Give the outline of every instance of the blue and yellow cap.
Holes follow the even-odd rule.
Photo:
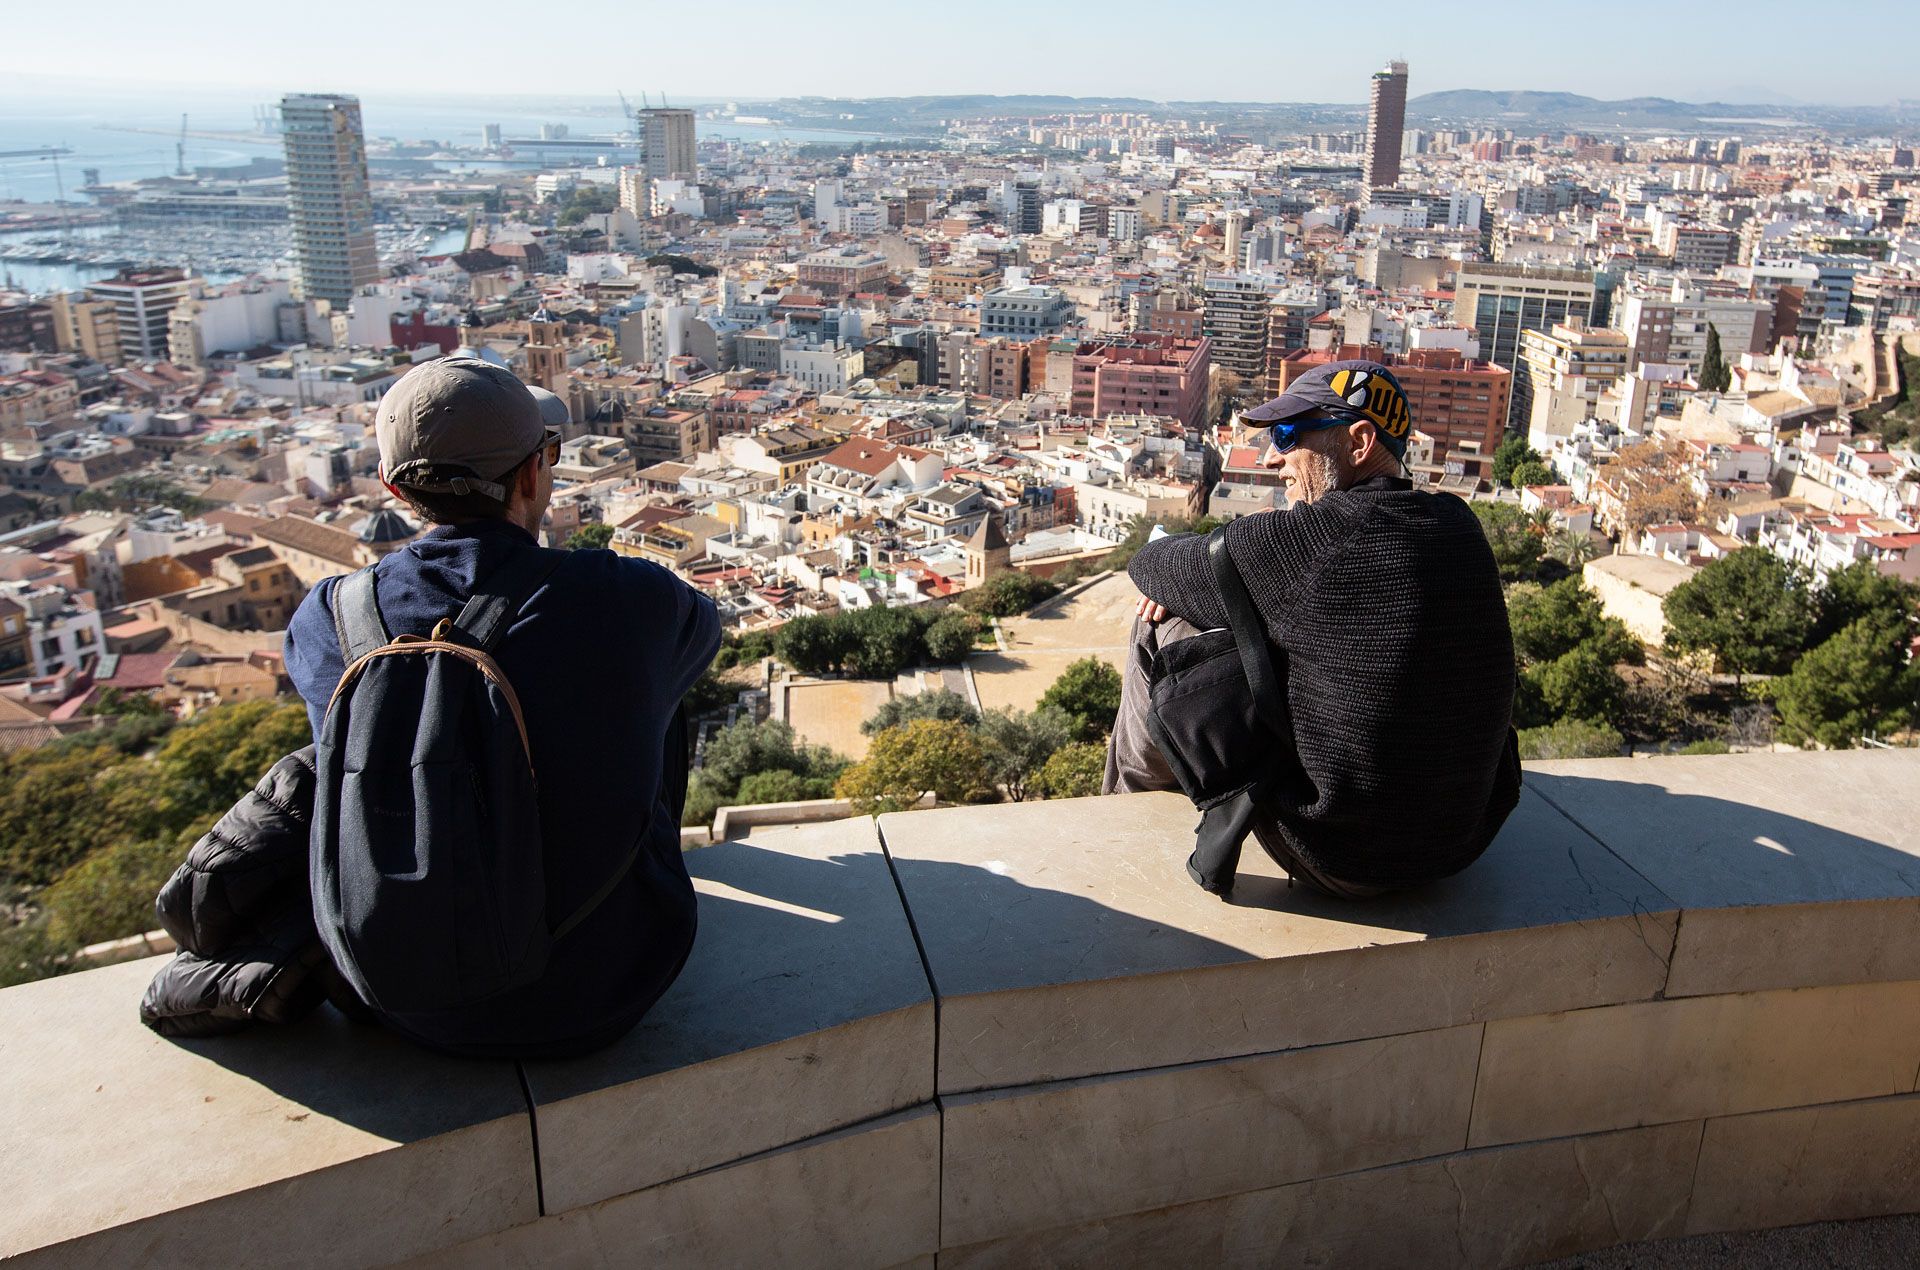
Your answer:
[[[1282,395],[1246,412],[1241,418],[1246,423],[1273,428],[1275,443],[1285,449],[1293,444],[1300,429],[1288,426],[1298,421],[1329,416],[1356,421],[1363,419],[1374,423],[1383,445],[1398,458],[1404,458],[1411,429],[1411,416],[1406,393],[1388,367],[1372,361],[1347,360],[1312,368],[1293,382]]]

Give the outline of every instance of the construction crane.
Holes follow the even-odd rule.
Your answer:
[[[189,175],[184,162],[184,149],[188,126],[188,115],[183,112],[179,139],[176,146],[176,176],[185,177]]]

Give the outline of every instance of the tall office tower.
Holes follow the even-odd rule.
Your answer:
[[[655,180],[697,180],[694,113],[689,109],[667,108],[648,108],[641,111],[640,129],[642,150],[642,164],[648,177]]]
[[[352,96],[289,94],[280,103],[292,229],[301,297],[309,299],[326,299],[344,306],[359,287],[379,280],[380,274],[360,107]]]
[[[1515,427],[1527,427],[1532,407],[1529,383],[1522,372],[1520,357],[1523,331],[1546,332],[1572,318],[1586,324],[1594,321],[1598,287],[1592,270],[1508,264],[1466,263],[1458,266],[1453,316],[1456,324],[1476,330],[1484,359],[1515,374],[1510,422]]]
[[[1269,334],[1269,300],[1266,286],[1260,279],[1236,274],[1221,274],[1205,279],[1202,289],[1202,331],[1211,342],[1212,365],[1237,375],[1250,384],[1257,384],[1265,374]]]
[[[1373,75],[1365,150],[1365,168],[1367,189],[1387,188],[1397,183],[1400,171],[1407,89],[1407,64],[1403,61],[1393,61]]]

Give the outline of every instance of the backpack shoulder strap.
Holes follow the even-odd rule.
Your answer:
[[[350,666],[367,654],[392,642],[378,605],[373,566],[367,566],[338,579],[332,591],[332,610],[336,633],[344,665]]]
[[[490,654],[514,617],[557,568],[566,555],[564,551],[533,546],[517,552],[481,585],[454,620],[454,625],[477,648]]]
[[[1291,731],[1290,716],[1263,627],[1244,582],[1228,553],[1224,525],[1209,534],[1208,552],[1217,585],[1253,699],[1263,721],[1279,736],[1289,736]]]

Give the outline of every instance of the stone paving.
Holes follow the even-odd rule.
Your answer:
[[[1095,655],[1118,669],[1121,665],[1139,592],[1124,573],[1115,573],[1077,595],[1053,603],[1032,614],[1002,620],[1001,627],[1008,651],[978,654],[970,661],[982,705],[988,708],[1009,707],[1031,711],[1046,690],[1072,662]]]
[[[893,695],[892,681],[850,679],[796,684],[788,686],[787,717],[797,734],[808,743],[823,745],[843,756],[856,760],[864,759],[871,739],[860,732],[860,725]]]

